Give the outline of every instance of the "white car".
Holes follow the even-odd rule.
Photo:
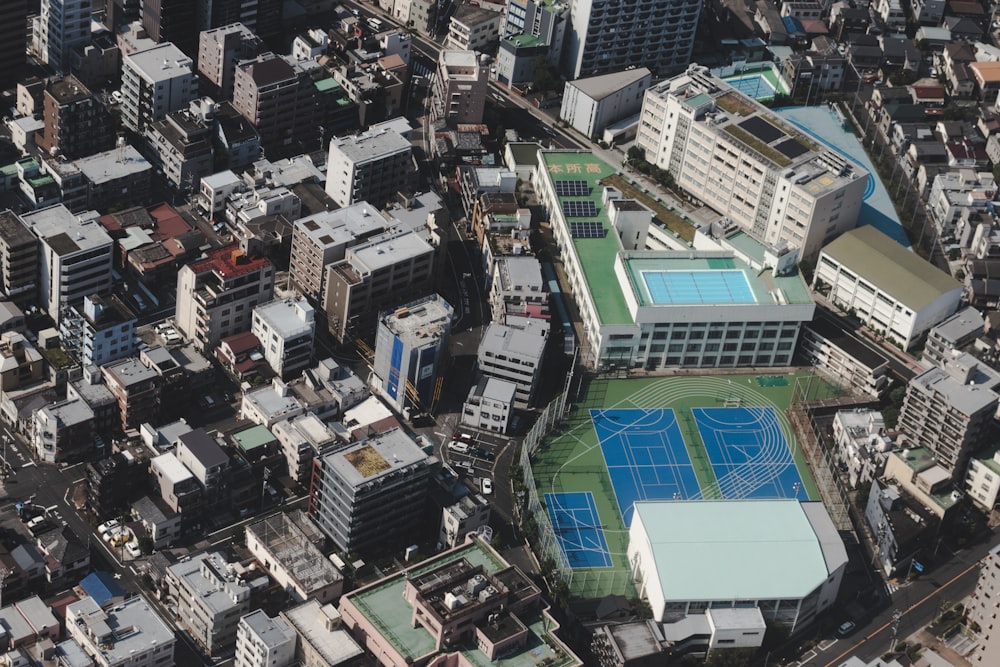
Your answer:
[[[469,445],[466,443],[458,441],[453,441],[448,444],[448,448],[452,451],[462,454],[468,453],[469,449]]]
[[[483,495],[488,495],[492,494],[493,488],[493,481],[489,478],[483,478],[481,481],[481,490]]]
[[[130,540],[125,546],[126,551],[134,558],[139,558],[142,554],[141,549],[140,549],[136,540]]]
[[[98,533],[103,536],[109,531],[119,527],[121,523],[119,519],[111,519],[99,525],[97,529]]]

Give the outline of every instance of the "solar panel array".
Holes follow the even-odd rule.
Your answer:
[[[570,225],[571,236],[574,238],[602,238],[607,235],[607,231],[602,223],[598,221],[587,221],[583,222],[571,222]]]
[[[555,192],[558,197],[581,197],[590,195],[590,187],[588,181],[576,180],[555,180]]]
[[[597,208],[593,201],[588,201],[571,200],[562,202],[562,206],[565,217],[595,217],[597,214]]]

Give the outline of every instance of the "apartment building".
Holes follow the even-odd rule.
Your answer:
[[[436,75],[433,85],[431,108],[431,113],[434,120],[443,120],[451,129],[461,124],[482,124],[486,96],[488,91],[488,62],[472,51],[442,50],[439,55]]]
[[[834,151],[823,147],[758,103],[709,73],[707,69],[693,65],[685,72],[647,89],[643,103],[635,146],[645,150],[647,161],[671,173],[678,186],[736,224],[754,239],[770,247],[797,249],[801,259],[815,258],[821,247],[840,234],[855,227],[869,174]]]
[[[143,423],[157,423],[160,409],[160,376],[153,370],[134,358],[127,357],[101,367],[105,383],[114,395],[117,401],[123,431],[139,427]]]
[[[889,360],[885,355],[862,342],[840,327],[837,321],[818,317],[802,327],[799,343],[800,356],[806,359],[826,377],[841,386],[874,398],[880,398],[891,384]]]
[[[62,204],[26,213],[20,218],[40,241],[40,249],[38,267],[38,298],[48,314],[58,325],[65,306],[80,302],[84,297],[96,294],[106,294],[111,291],[114,242],[97,220],[98,216],[94,210],[75,215]]]
[[[281,617],[271,618],[260,608],[241,618],[237,630],[235,667],[288,667],[293,663],[295,652],[296,634]]]
[[[972,167],[939,173],[934,179],[927,200],[927,211],[941,236],[954,236],[960,219],[972,212],[987,212],[987,203],[991,205],[997,191],[997,185],[992,174],[988,172],[976,172]]]
[[[39,149],[50,155],[60,155],[71,160],[110,149],[114,146],[115,138],[112,121],[104,106],[75,75],[68,76],[49,82],[43,93],[43,129],[36,137],[35,142]]]
[[[445,355],[447,340],[450,333],[453,308],[442,298],[436,294],[403,305],[393,311],[385,312],[379,319],[376,341],[373,371],[378,381],[378,390],[391,406],[401,413],[410,405],[427,412],[435,396],[438,371]]]
[[[924,363],[942,367],[959,351],[963,351],[971,344],[985,333],[985,321],[977,310],[969,305],[930,329],[924,347],[922,358]]]
[[[983,510],[990,512],[996,506],[997,500],[1000,495],[1000,447],[993,446],[981,454],[975,455],[970,458],[969,465],[964,482],[964,489],[967,496]]]
[[[563,71],[569,80],[642,66],[648,67],[658,77],[668,76],[684,69],[690,61],[701,5],[683,0],[671,0],[667,2],[637,2],[624,11],[607,0],[584,0],[573,5],[563,48]]]
[[[43,378],[45,363],[42,355],[23,334],[17,331],[8,331],[0,334],[0,392],[10,392],[22,386],[28,386]]]
[[[962,295],[962,286],[950,276],[871,226],[863,226],[846,233],[822,248],[813,279],[813,288],[826,296],[833,305],[852,313],[871,329],[907,350],[919,343],[930,329],[957,311]]]
[[[242,23],[237,22],[203,31],[199,34],[199,41],[197,66],[201,91],[216,100],[228,100],[233,99],[235,74],[239,61],[255,59],[265,48],[261,39],[249,28]]]
[[[38,460],[49,463],[59,463],[76,462],[87,459],[94,449],[94,413],[83,400],[67,400],[48,405],[33,413],[33,426],[31,434],[31,445],[35,456]]]
[[[182,534],[199,528],[205,503],[203,488],[195,477],[177,458],[172,451],[152,458],[150,462],[150,476],[157,494],[171,511],[180,515]]]
[[[360,202],[367,202],[381,208],[401,190],[406,189],[409,174],[412,170],[411,142],[387,125],[379,125],[361,134],[335,138],[330,141],[325,191],[341,208]]]
[[[498,12],[476,6],[461,4],[450,16],[448,26],[448,34],[444,45],[448,50],[484,52],[495,46],[499,38],[499,33],[502,15]]]
[[[321,604],[316,600],[309,600],[301,604],[280,613],[280,617],[293,629],[297,637],[296,650],[295,655],[300,664],[315,667],[354,667],[362,663],[365,653],[342,625],[341,615],[333,604]]]
[[[965,474],[970,455],[986,443],[1000,397],[997,392],[1000,387],[1000,374],[968,354],[963,354],[946,362],[943,368],[933,367],[913,377],[908,384],[897,427],[913,445],[925,447],[933,453],[942,467],[956,480]]]
[[[969,657],[970,662],[975,665],[988,665],[1000,649],[1000,628],[996,628],[995,616],[1000,605],[1000,545],[992,548],[982,560],[977,585],[968,606],[969,620],[976,623],[981,629],[978,643]]]
[[[66,633],[79,644],[98,667],[158,667],[173,663],[176,638],[174,630],[165,623],[142,594],[138,594],[104,610],[93,597],[85,597],[66,606]]]
[[[517,385],[511,382],[494,377],[483,376],[470,390],[463,407],[461,418],[462,424],[476,429],[506,434],[509,427],[516,397]]]
[[[198,78],[193,68],[193,61],[171,42],[165,42],[123,55],[122,72],[122,121],[125,127],[140,134],[144,134],[150,124],[164,118],[168,112],[183,109],[198,96]]]
[[[104,296],[90,295],[78,303],[67,306],[60,322],[60,333],[63,349],[72,356],[83,366],[101,366],[121,358],[131,356],[136,350],[137,340],[135,332],[137,320],[136,315],[119,297],[112,295]]]
[[[408,231],[401,233],[389,232],[347,249],[344,260],[328,265],[325,275],[323,302],[329,330],[339,341],[374,333],[380,312],[427,294],[432,290],[435,248],[416,232]]]
[[[32,49],[39,59],[58,73],[68,72],[70,67],[70,55],[74,48],[87,42],[90,37],[91,2],[87,0],[41,0],[38,15],[32,18]]]
[[[549,294],[546,290],[538,260],[533,257],[506,256],[498,258],[494,261],[488,300],[491,306],[494,322],[505,323],[508,316],[535,317],[548,320],[549,316]]]
[[[186,339],[191,340],[199,351],[211,351],[221,339],[251,329],[253,307],[272,300],[274,284],[274,268],[268,260],[245,255],[236,245],[229,245],[209,252],[206,258],[182,267],[178,274],[178,284],[175,323]]]
[[[37,237],[17,214],[9,210],[0,212],[0,289],[6,297],[22,308],[36,303],[40,275],[38,271],[39,241]]]
[[[168,113],[165,119],[152,123],[147,132],[148,144],[155,153],[163,173],[168,181],[182,192],[188,193],[195,189],[204,177],[214,172],[214,150],[213,141],[215,104],[203,97],[185,109]]]
[[[275,300],[255,307],[252,314],[251,332],[260,342],[264,357],[275,373],[281,377],[288,377],[299,373],[311,364],[314,349],[315,323],[315,311],[304,297]]]
[[[81,158],[72,163],[82,177],[86,188],[86,208],[101,210],[117,209],[123,210],[133,206],[146,205],[150,202],[150,184],[154,169],[152,165],[130,144],[121,143],[117,148]],[[64,190],[63,202],[68,200]]]
[[[310,513],[316,523],[341,551],[361,553],[390,544],[407,544],[423,515],[433,458],[424,453],[420,446],[400,429],[394,429],[342,449],[322,455],[315,464],[309,503]]]
[[[320,212],[294,221],[289,264],[290,279],[306,297],[318,301],[323,295],[324,273],[327,266],[345,258],[347,248],[386,230],[388,224],[375,207],[363,201],[337,210]]]
[[[547,336],[532,330],[519,329],[506,325],[491,323],[487,328],[480,343],[477,355],[478,370],[485,376],[506,381],[515,385],[516,389],[514,400],[516,407],[526,408],[531,404],[540,375]]]
[[[182,626],[210,657],[231,651],[235,648],[238,627],[241,617],[249,611],[250,599],[250,586],[234,574],[240,563],[229,563],[219,552],[204,552],[166,568],[165,583],[168,591],[177,601],[177,617]]]

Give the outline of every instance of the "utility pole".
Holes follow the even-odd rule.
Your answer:
[[[898,630],[902,616],[902,612],[898,609],[893,611],[891,626],[892,638],[890,648],[890,653],[894,652],[896,648]]]

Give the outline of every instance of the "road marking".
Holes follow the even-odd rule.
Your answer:
[[[34,461],[30,461],[20,466],[23,468],[33,467],[36,465]]]

